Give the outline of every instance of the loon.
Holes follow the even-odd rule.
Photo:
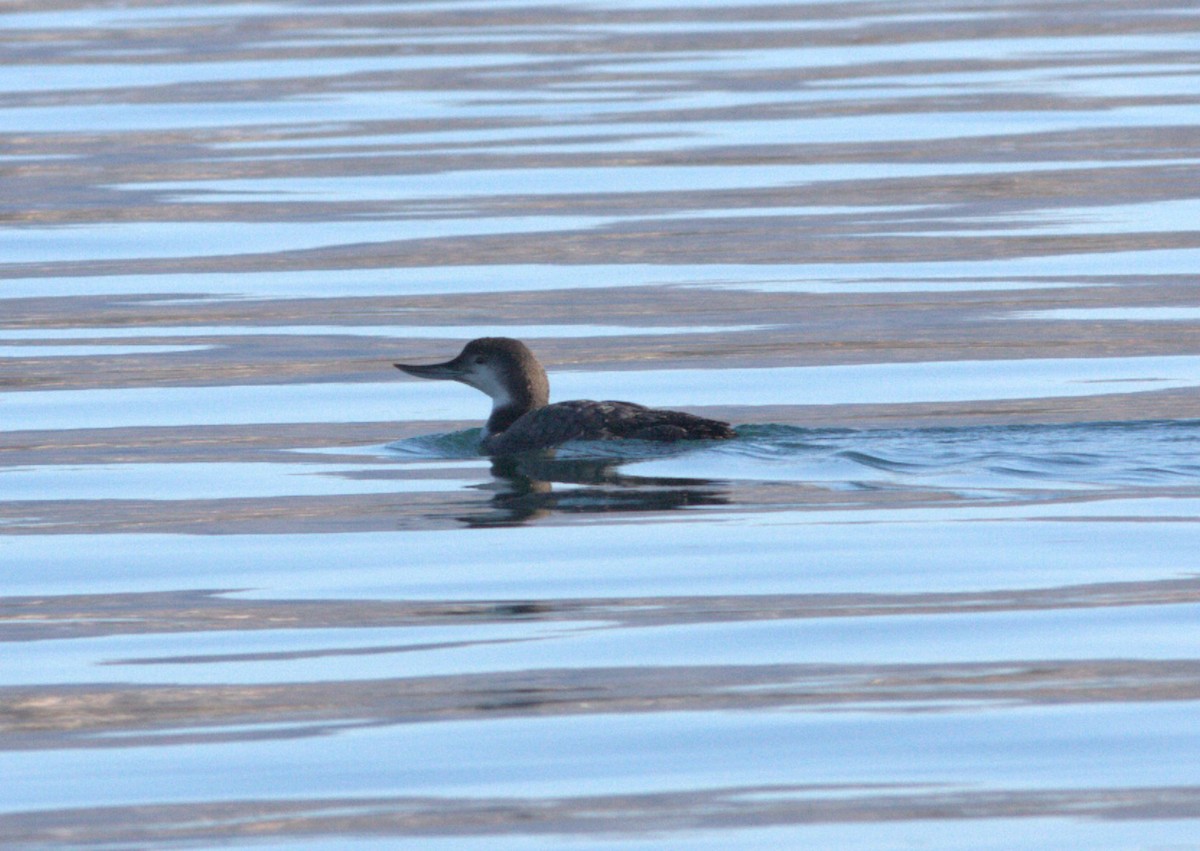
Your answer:
[[[393,364],[397,368],[415,377],[458,381],[482,391],[493,399],[493,407],[483,431],[482,450],[488,455],[502,455],[550,448],[574,439],[594,440],[631,439],[670,442],[681,440],[734,438],[735,433],[729,424],[682,412],[649,408],[629,402],[579,400],[548,404],[549,384],[545,371],[529,349],[519,340],[501,337],[484,337],[469,342],[457,356],[448,362],[427,365]]]

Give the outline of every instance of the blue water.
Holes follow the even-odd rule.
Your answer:
[[[275,2],[165,5],[137,2],[0,10],[0,800],[0,846],[50,848],[1103,848],[1188,847],[1196,836],[1200,620],[1200,341],[1195,294],[1199,17],[1187,3],[1034,5],[662,2]],[[490,459],[478,453],[489,400],[463,385],[412,380],[390,364],[444,360],[485,334],[525,338],[549,370],[554,398],[626,398],[732,420],[736,439],[688,444],[574,442],[548,456]]]

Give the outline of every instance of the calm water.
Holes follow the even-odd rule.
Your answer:
[[[1200,16],[1191,3],[750,3],[685,0],[151,3],[6,2],[0,10],[0,843],[7,847],[483,848],[1200,848],[1200,200]],[[390,362],[444,359],[480,334],[526,338],[549,368],[555,397],[631,398],[734,420],[738,439],[708,446],[569,445],[552,458],[483,459],[475,449],[488,401],[467,387],[406,379]]]

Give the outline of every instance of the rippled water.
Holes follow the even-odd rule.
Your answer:
[[[1200,827],[1200,619],[1200,306],[1195,291],[1200,260],[1200,17],[1188,3],[746,3],[651,0],[102,4],[13,0],[0,9],[0,432],[0,842],[7,847],[747,848],[1190,848]],[[549,369],[555,397],[627,398],[733,420],[735,440],[685,445],[570,443],[552,457],[483,458],[476,447],[488,400],[465,386],[406,379],[390,363],[444,359],[481,334],[526,338]]]

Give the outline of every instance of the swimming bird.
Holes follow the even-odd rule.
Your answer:
[[[545,371],[530,350],[519,340],[501,337],[486,337],[471,341],[450,361],[429,365],[393,364],[400,370],[420,378],[454,380],[483,391],[493,400],[493,407],[483,431],[482,450],[490,456],[550,448],[571,440],[632,439],[669,442],[700,439],[729,439],[736,435],[728,423],[676,411],[650,408],[628,402],[578,400],[549,404],[549,384]]]

